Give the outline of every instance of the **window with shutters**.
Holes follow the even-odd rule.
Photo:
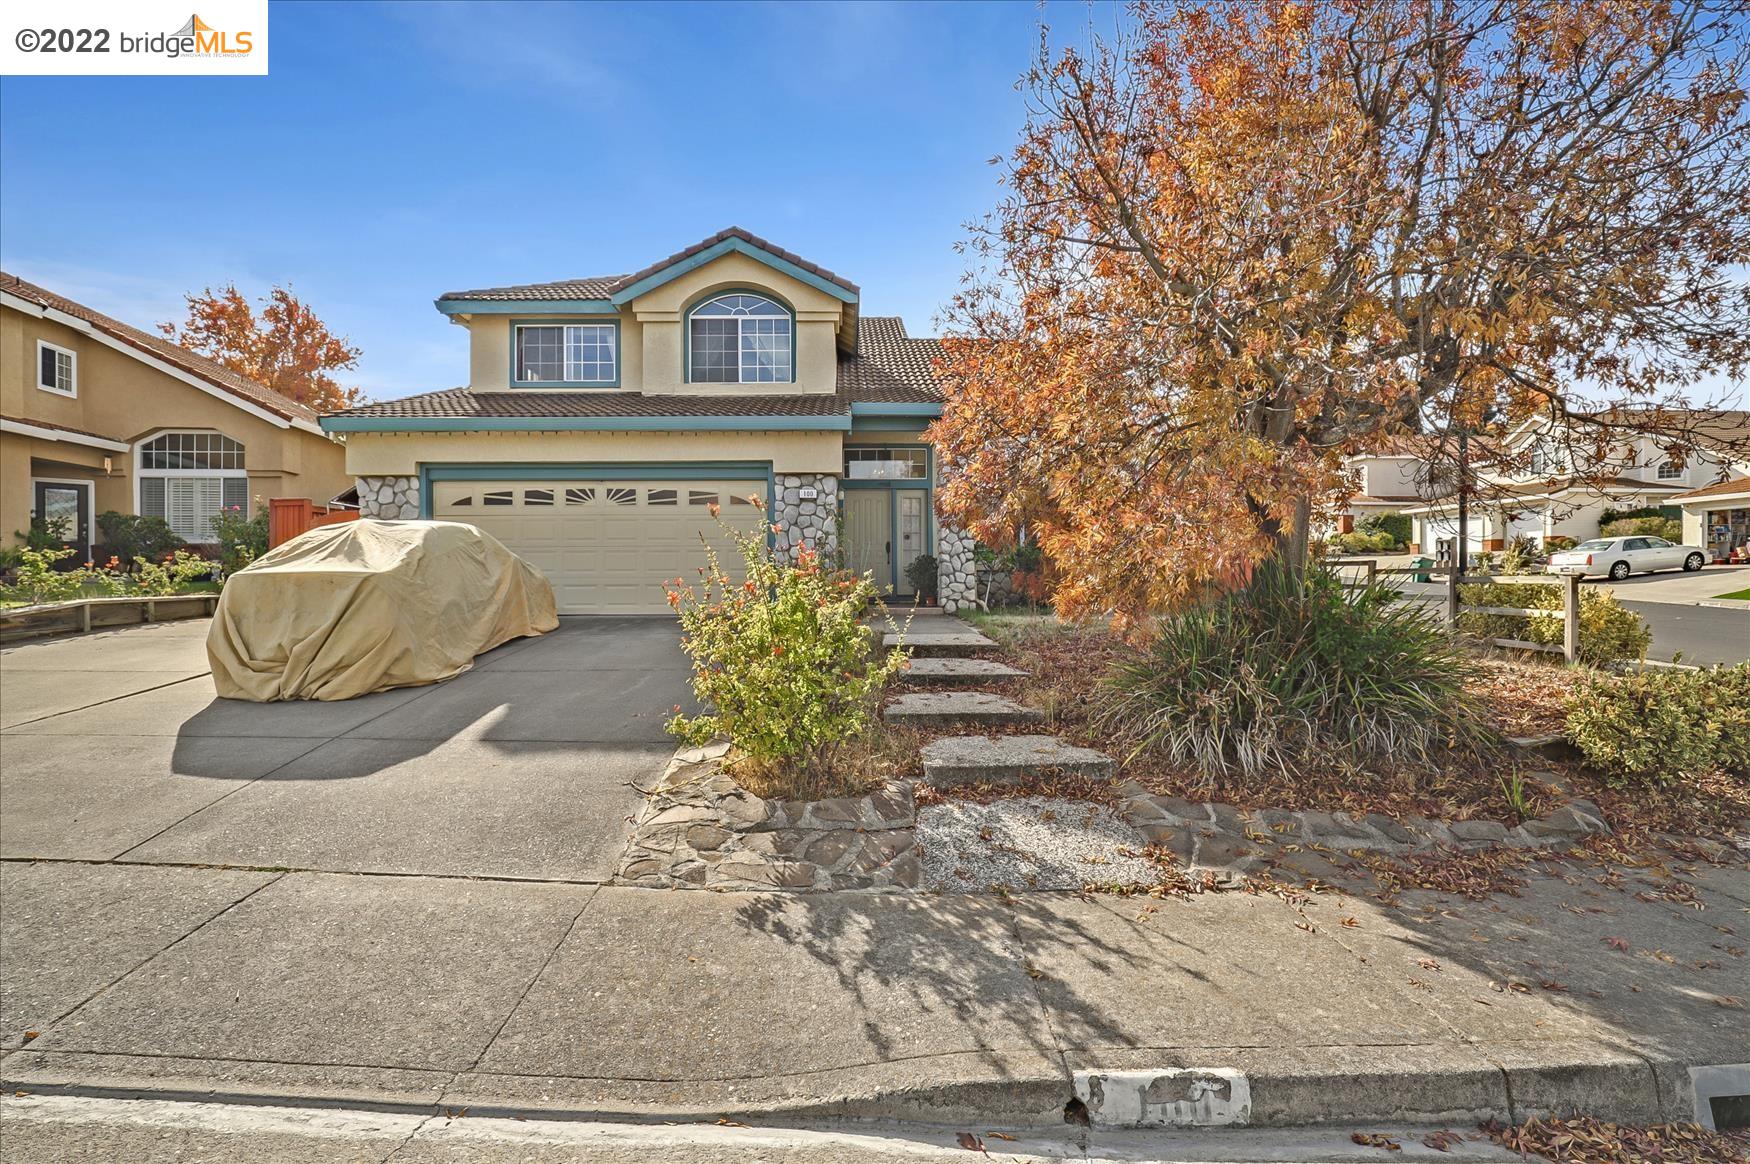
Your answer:
[[[163,518],[178,536],[191,543],[210,543],[216,540],[211,521],[223,509],[237,509],[247,514],[250,504],[244,445],[226,435],[208,431],[180,431],[159,434],[135,447],[140,515]]]

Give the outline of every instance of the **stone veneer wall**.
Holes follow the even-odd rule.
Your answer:
[[[356,478],[362,517],[392,520],[420,518],[420,480],[413,476],[368,476]]]
[[[776,480],[773,521],[780,527],[776,536],[776,547],[793,559],[800,548],[807,547],[827,556],[837,551],[839,480],[837,474],[781,474]],[[801,490],[810,487],[816,489],[816,496],[810,499],[801,497]]]
[[[938,596],[942,609],[948,614],[964,607],[970,608],[977,603],[977,574],[974,556],[975,539],[969,534],[951,525],[943,524],[939,526],[938,581]]]

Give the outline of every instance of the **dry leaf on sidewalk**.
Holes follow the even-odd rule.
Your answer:
[[[988,1152],[982,1139],[978,1136],[969,1132],[958,1132],[956,1136],[956,1143],[960,1148],[970,1151],[978,1151],[988,1156]]]
[[[1390,1151],[1401,1151],[1401,1146],[1398,1142],[1383,1134],[1356,1132],[1351,1134],[1351,1140],[1358,1145],[1375,1147]]]

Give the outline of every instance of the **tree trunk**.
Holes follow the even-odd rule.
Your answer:
[[[1262,522],[1263,531],[1272,539],[1273,545],[1270,559],[1292,573],[1303,573],[1307,567],[1310,526],[1310,498],[1296,499],[1289,521],[1284,522],[1269,517]]]

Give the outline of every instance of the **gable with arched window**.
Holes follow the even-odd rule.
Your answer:
[[[790,383],[794,381],[794,319],[790,309],[768,296],[749,292],[720,293],[699,303],[688,313],[688,381],[695,383]]]
[[[159,434],[136,445],[137,512],[143,516],[162,517],[179,537],[196,544],[216,541],[211,520],[226,508],[248,509],[249,495],[244,444],[222,434],[210,431],[172,431]]]

